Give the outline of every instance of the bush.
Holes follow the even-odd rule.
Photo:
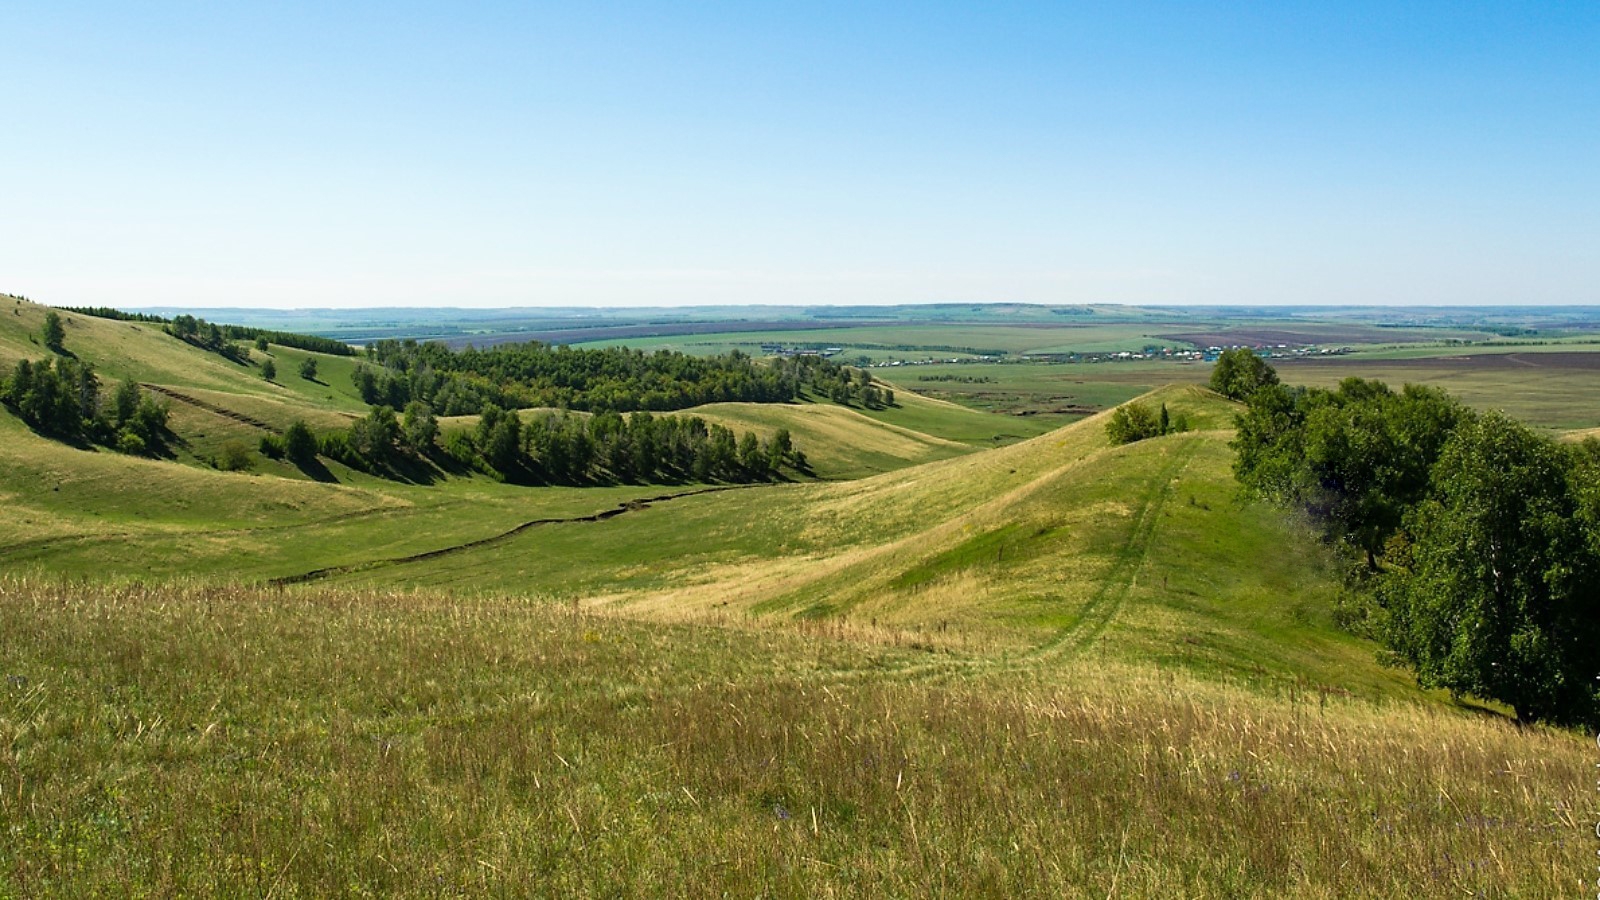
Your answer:
[[[239,440],[229,440],[223,444],[216,460],[216,465],[220,470],[233,472],[247,470],[252,466],[252,462],[249,449]]]
[[[1113,444],[1125,444],[1161,435],[1161,426],[1157,415],[1144,405],[1135,403],[1128,403],[1115,409],[1106,426],[1107,435]]]
[[[459,463],[467,465],[473,464],[477,457],[477,450],[470,433],[464,430],[452,430],[444,433],[443,448],[446,454]]]
[[[129,429],[124,429],[119,434],[117,440],[117,448],[120,452],[130,455],[145,455],[147,448],[146,442],[140,435]]]

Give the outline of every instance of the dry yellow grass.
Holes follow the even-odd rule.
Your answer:
[[[984,666],[984,659],[792,631],[640,623],[590,616],[535,599],[324,590],[292,594],[210,586],[92,586],[0,579],[0,833],[0,893],[19,896],[163,895],[960,896],[1414,897],[1575,895],[1592,889],[1592,745],[1579,736],[1407,702],[1366,702],[1303,684],[1280,691],[1098,657]]]

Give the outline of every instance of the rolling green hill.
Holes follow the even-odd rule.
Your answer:
[[[1584,739],[1567,731],[1514,727],[1498,713],[1425,692],[1333,622],[1340,591],[1332,560],[1301,524],[1277,510],[1240,501],[1230,470],[1233,404],[1195,385],[1165,386],[1138,399],[1182,414],[1193,430],[1112,447],[1101,414],[1030,437],[1005,430],[1017,421],[911,395],[890,411],[864,412],[827,403],[715,404],[686,412],[738,430],[790,430],[821,478],[755,485],[523,487],[463,474],[416,486],[329,466],[329,482],[262,460],[251,473],[217,472],[198,463],[222,439],[254,440],[297,417],[334,427],[360,412],[344,358],[319,356],[323,385],[292,375],[298,352],[273,346],[283,384],[141,325],[71,316],[66,346],[111,379],[127,376],[171,390],[179,458],[153,461],[51,442],[0,411],[0,782],[0,896],[132,892],[218,894],[891,894],[1310,896],[1549,895],[1572,886],[1588,851]],[[0,361],[36,357],[40,308],[17,304],[0,331]]]

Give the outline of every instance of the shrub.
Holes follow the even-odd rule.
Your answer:
[[[1144,405],[1135,403],[1128,403],[1115,409],[1106,426],[1107,435],[1113,444],[1125,444],[1161,435],[1161,427],[1157,415]]]
[[[222,445],[216,461],[217,468],[226,471],[243,471],[249,469],[252,463],[249,449],[239,440],[229,440]]]

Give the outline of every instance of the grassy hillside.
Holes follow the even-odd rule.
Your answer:
[[[185,394],[173,415],[189,449],[176,461],[143,460],[48,442],[4,412],[0,419],[0,867],[0,896],[124,894],[1022,895],[1346,896],[1557,895],[1576,886],[1591,848],[1587,741],[1571,732],[1513,726],[1494,710],[1456,705],[1377,663],[1376,648],[1333,627],[1338,585],[1322,547],[1291,517],[1238,499],[1227,444],[1236,406],[1197,386],[1167,386],[1138,399],[1184,416],[1194,430],[1119,447],[1107,443],[1102,414],[1032,436],[1002,430],[1019,420],[907,395],[897,409],[869,413],[828,404],[715,404],[691,412],[741,431],[789,428],[825,479],[773,484],[525,488],[470,476],[410,486],[331,467],[332,483],[260,463],[252,475],[190,465],[210,440],[246,439],[290,415],[336,425],[358,409],[337,358],[323,356],[325,384],[280,384],[142,326],[72,317],[66,345],[114,379],[125,372]],[[42,356],[21,321],[0,329],[0,354]],[[276,348],[281,381],[294,380],[294,352]]]
[[[252,448],[270,431],[280,431],[299,418],[319,430],[343,429],[368,409],[356,393],[350,377],[359,360],[273,345],[267,353],[249,350],[250,364],[236,363],[165,334],[159,326],[64,313],[67,350],[92,365],[107,385],[129,377],[157,388],[171,408],[172,427],[180,439],[175,458],[191,465],[214,457],[224,442],[235,439]],[[855,412],[826,403],[773,406],[726,404],[705,413],[729,426],[765,434],[779,427],[788,427],[822,478],[855,477],[964,452],[964,446],[991,446],[1042,432],[1048,425],[1010,422],[955,405],[907,395],[895,408]],[[42,359],[50,354],[36,340],[49,307],[10,298],[8,315],[0,311],[0,371],[9,371],[19,359]],[[295,467],[256,458],[258,471],[284,477],[304,477]],[[315,381],[298,376],[301,361],[315,358],[319,372]],[[279,372],[272,383],[261,378],[259,364],[271,357]],[[444,421],[447,426],[472,426],[474,417]],[[340,481],[362,480],[359,475],[340,469]]]
[[[987,453],[884,425],[840,407],[720,405],[697,411],[721,422],[760,429],[782,424],[811,439],[831,465],[902,467],[861,481],[767,485],[699,494],[694,488],[525,489],[477,479],[424,487],[377,482],[329,485],[192,469],[58,447],[10,426],[19,438],[0,449],[26,477],[11,492],[18,511],[0,545],[12,570],[273,579],[323,572],[333,582],[528,593],[659,619],[824,619],[850,627],[912,636],[931,645],[1062,655],[1113,645],[1121,656],[1235,675],[1341,684],[1376,695],[1408,687],[1372,663],[1372,652],[1330,628],[1331,580],[1312,544],[1269,510],[1235,503],[1225,443],[1233,406],[1197,388],[1171,388],[1150,397],[1189,417],[1199,431],[1122,447],[1107,446],[1100,417]],[[613,519],[593,517],[631,504]]]
[[[273,345],[270,351],[280,373],[274,383],[261,379],[258,365],[242,365],[195,347],[163,332],[157,324],[118,321],[62,312],[66,332],[65,349],[84,361],[93,364],[102,378],[114,381],[129,378],[203,396],[220,393],[266,403],[261,409],[275,409],[271,404],[291,408],[284,412],[290,418],[338,412],[360,413],[366,410],[351,386],[350,373],[356,363],[350,358],[314,353]],[[33,339],[38,335],[49,307],[11,300],[9,315],[0,304],[0,365],[9,370],[20,358],[41,359],[49,353]],[[300,362],[309,355],[316,358],[320,367],[317,381],[308,381],[295,374]],[[252,363],[258,363],[264,356],[252,350]]]
[[[915,466],[847,483],[781,485],[685,497],[603,521],[555,523],[453,553],[333,574],[335,583],[531,593],[637,617],[695,621],[811,621],[940,647],[1061,657],[1108,652],[1125,659],[1278,683],[1308,680],[1366,694],[1417,696],[1405,678],[1376,666],[1373,649],[1331,627],[1335,581],[1314,541],[1274,510],[1236,502],[1224,429],[1234,406],[1198,388],[1178,387],[1151,396],[1188,416],[1200,430],[1123,447],[1108,446],[1100,416],[1020,444]]]
[[[1276,692],[1092,656],[952,675],[925,662],[929,654],[815,634],[619,622],[536,601],[320,590],[304,594],[190,587],[100,587],[0,580],[0,773],[0,894],[11,896],[175,895],[238,896],[1043,896],[1330,897],[1569,896],[1591,863],[1589,746],[1567,735],[1410,704],[1376,704],[1310,688]]]
[[[0,412],[0,492],[13,514],[0,520],[0,556],[11,570],[271,578],[329,566],[349,566],[489,538],[539,518],[583,518],[643,498],[692,490],[693,486],[626,486],[598,489],[525,489],[470,475],[425,488],[385,481],[324,460],[328,484],[314,483],[296,466],[254,454],[251,473],[221,473],[203,465],[228,440],[254,449],[261,437],[301,417],[320,429],[344,428],[362,407],[348,386],[352,360],[272,346],[281,384],[264,382],[255,368],[228,361],[144,325],[67,314],[67,349],[95,366],[106,383],[131,376],[164,392],[178,440],[173,460],[147,460],[73,447],[33,434],[7,411]],[[969,452],[968,439],[989,416],[911,397],[903,408],[870,416],[825,402],[783,405],[727,404],[691,411],[735,428],[764,434],[786,426],[820,478],[849,478]],[[42,322],[45,308],[18,302],[0,338],[0,349],[22,358],[44,358],[46,350],[28,340]],[[290,374],[307,355],[319,360],[318,383]],[[898,416],[953,434],[955,439],[920,432],[892,422]],[[471,427],[473,418],[445,421],[446,427]]]

